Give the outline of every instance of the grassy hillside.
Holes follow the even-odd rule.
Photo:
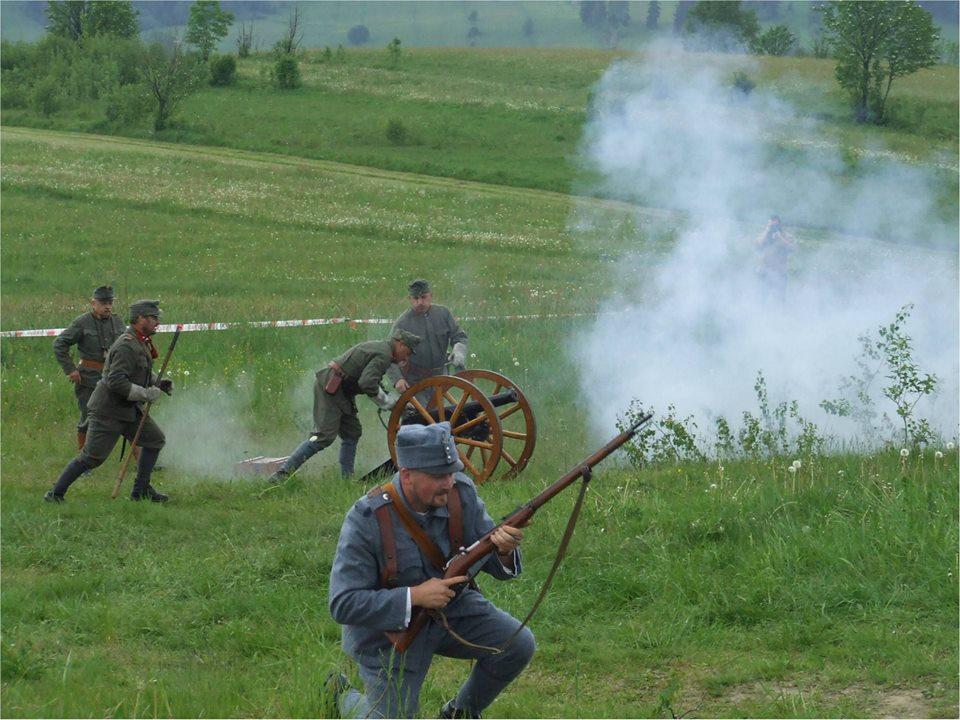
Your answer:
[[[67,104],[47,117],[39,114],[30,105],[8,106],[4,114],[4,124],[96,132],[279,153],[417,173],[563,192],[591,192],[593,178],[577,157],[594,85],[609,65],[628,56],[608,51],[405,49],[398,68],[390,67],[384,50],[347,51],[344,62],[324,62],[321,53],[308,53],[301,64],[304,86],[294,91],[277,91],[269,81],[271,60],[263,54],[241,62],[236,86],[205,89],[184,101],[171,128],[156,134],[149,118],[131,126],[106,121],[105,108],[110,98]],[[747,70],[761,91],[769,90],[789,102],[797,116],[779,137],[770,138],[771,150],[782,155],[786,173],[795,158],[842,157],[849,175],[886,171],[891,161],[928,164],[940,190],[944,218],[955,223],[957,204],[957,67],[937,66],[897,82],[892,95],[892,121],[883,128],[858,126],[850,121],[848,105],[836,88],[831,60],[762,58]],[[385,130],[389,121],[402,124],[406,137],[389,139]],[[706,65],[717,58],[701,55]]]
[[[246,454],[285,454],[308,431],[311,373],[336,351],[384,331],[383,326],[329,327],[184,334],[172,366],[177,392],[155,408],[169,439],[157,483],[174,498],[165,508],[108,500],[117,458],[78,482],[61,508],[39,498],[72,453],[73,398],[44,338],[0,343],[2,420],[2,691],[9,716],[321,716],[327,705],[319,686],[330,667],[349,668],[325,605],[332,550],[344,511],[366,488],[335,476],[335,451],[324,451],[287,484],[271,491],[255,480],[228,477],[225,470]],[[609,460],[595,478],[570,553],[533,626],[540,645],[533,664],[487,713],[500,717],[796,716],[955,716],[957,712],[957,453],[946,447],[903,462],[893,450],[866,456],[803,457],[800,473],[787,474],[788,457],[637,469]],[[61,324],[82,309],[82,296],[103,279],[117,284],[122,304],[139,295],[160,296],[169,321],[399,314],[405,280],[416,273],[435,279],[438,298],[462,315],[588,311],[596,308],[598,287],[627,245],[615,232],[628,217],[645,238],[667,245],[680,217],[546,192],[403,174],[280,155],[8,128],[3,133],[2,311],[4,326]],[[496,518],[532,495],[608,437],[594,437],[566,348],[588,318],[465,322],[477,366],[503,370],[530,395],[541,439],[531,465],[517,481],[488,483],[482,490]],[[510,584],[483,581],[484,592],[514,615],[526,611],[549,567],[573,498],[568,495],[545,508],[525,541],[525,578]],[[572,243],[564,224],[574,202],[607,209],[602,249]],[[466,675],[466,663],[442,660],[431,670],[422,698],[422,716],[431,717]],[[369,402],[360,402],[364,429],[358,467],[371,467],[385,457],[385,435]],[[946,251],[932,262],[954,262]]]

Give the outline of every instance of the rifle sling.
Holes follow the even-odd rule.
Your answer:
[[[453,638],[465,646],[494,654],[503,653],[529,622],[537,611],[550,587],[561,562],[566,553],[569,543],[572,538],[582,507],[588,485],[592,475],[591,468],[585,464],[581,473],[583,480],[579,494],[568,521],[564,535],[560,542],[553,564],[542,586],[539,594],[530,610],[515,632],[508,638],[504,645],[498,648],[474,644],[454,632],[450,627],[442,610],[431,611],[431,615],[440,622]]]

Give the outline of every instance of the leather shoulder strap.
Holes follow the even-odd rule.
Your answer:
[[[398,575],[396,545],[393,530],[393,524],[387,504],[376,507],[375,514],[379,527],[384,558],[384,563],[381,568],[381,585],[385,588],[393,588],[398,586]]]
[[[394,484],[390,482],[385,485],[385,489],[391,496],[393,500],[392,506],[406,529],[421,550],[438,569],[442,570],[445,564],[445,558],[436,543],[430,538],[426,534],[407,509]]]
[[[464,547],[463,538],[462,503],[459,488],[455,483],[451,491],[448,495],[447,506],[449,517],[448,529],[450,541],[451,553],[457,553],[460,549]]]

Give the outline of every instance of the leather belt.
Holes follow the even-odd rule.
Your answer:
[[[95,370],[102,371],[105,365],[104,362],[84,358],[79,360],[79,366],[82,367]]]

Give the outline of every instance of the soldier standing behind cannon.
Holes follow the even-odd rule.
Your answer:
[[[405,363],[421,338],[402,329],[393,331],[388,340],[364,342],[357,344],[317,373],[314,388],[314,428],[309,438],[301,443],[286,460],[283,466],[268,478],[268,482],[277,483],[289,476],[311,457],[333,443],[338,435],[341,439],[339,461],[343,477],[353,476],[357,446],[362,433],[355,397],[362,393],[368,395],[380,409],[391,410],[398,397],[387,394],[379,384],[391,363]]]
[[[421,380],[445,373],[446,362],[452,362],[455,371],[465,369],[468,337],[447,307],[433,303],[431,287],[425,279],[413,280],[408,288],[411,307],[394,322],[393,330],[401,329],[419,336],[422,341],[410,358],[405,368],[392,365],[388,371],[388,376],[395,389],[401,393]],[[431,399],[426,397],[425,402]]]
[[[169,379],[158,380],[151,367],[158,354],[151,339],[159,324],[160,311],[158,301],[142,300],[130,305],[130,325],[108,350],[101,378],[89,399],[88,439],[80,453],[65,467],[57,481],[43,498],[50,502],[62,502],[69,487],[83,473],[100,465],[106,460],[121,435],[132,442],[143,415],[142,403],[156,401],[162,392],[172,394],[173,384]],[[150,486],[150,477],[166,438],[151,416],[146,416],[138,442],[141,449],[131,500],[147,499],[156,502],[165,502],[169,497]]]
[[[63,330],[53,343],[54,356],[68,378],[73,383],[80,415],[77,425],[77,440],[78,450],[83,448],[86,440],[88,424],[88,402],[101,376],[107,352],[124,330],[124,323],[112,311],[115,297],[112,287],[104,285],[96,288],[90,301],[91,310],[75,318],[67,328]],[[69,349],[76,344],[79,361],[75,363]]]

